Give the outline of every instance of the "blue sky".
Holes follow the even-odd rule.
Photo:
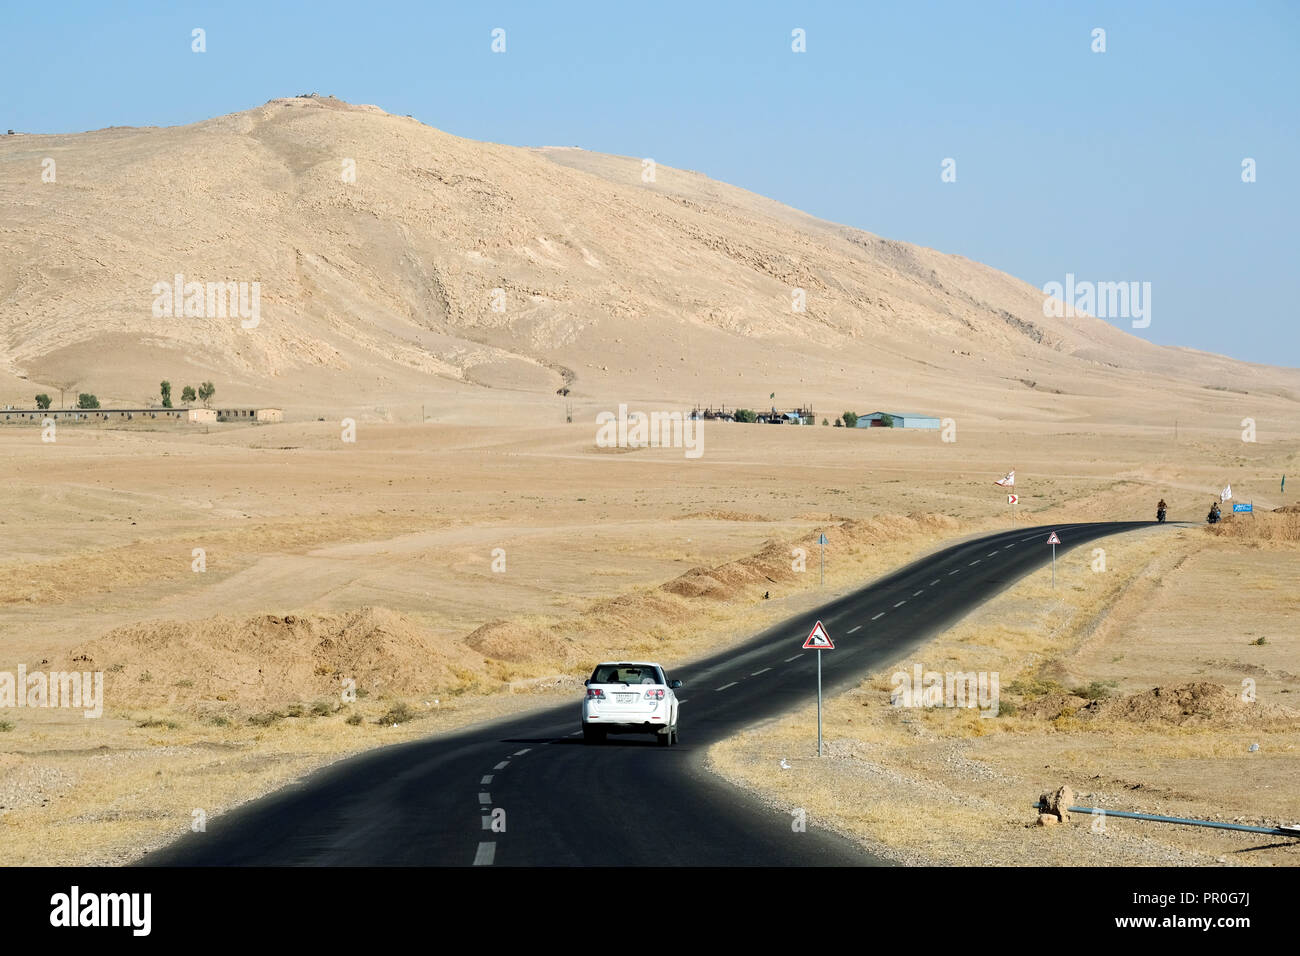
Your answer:
[[[383,2],[227,3],[11,4],[3,14],[5,55],[0,61],[0,125],[28,132],[70,132],[115,125],[173,125],[249,108],[275,97],[315,91],[405,114],[459,136],[520,145],[573,145],[693,169],[833,220],[985,262],[1041,287],[1072,272],[1078,280],[1151,282],[1151,325],[1131,332],[1159,343],[1184,345],[1275,364],[1300,366],[1296,287],[1300,261],[1300,4],[998,2],[494,3]],[[1242,183],[1240,165],[1247,156],[1257,161],[1257,182]],[[190,52],[192,28],[206,29],[207,53]],[[506,30],[506,54],[491,53],[491,30]],[[791,52],[791,30],[806,30],[807,53]],[[941,183],[941,162],[956,159],[957,182]],[[1091,51],[1096,27],[1106,30],[1106,53]]]

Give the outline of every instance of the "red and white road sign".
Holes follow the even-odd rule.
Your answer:
[[[1053,531],[1049,536],[1047,543],[1055,545],[1060,543],[1060,540],[1055,531]]]
[[[821,622],[817,621],[814,627],[803,645],[803,649],[834,649],[834,645],[828,633]]]
[[[1011,494],[1007,496],[1008,504],[1016,504],[1018,501],[1018,495]]]

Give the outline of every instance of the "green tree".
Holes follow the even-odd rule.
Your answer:
[[[215,385],[209,381],[201,384],[198,390],[198,398],[203,401],[204,405],[207,406],[210,400],[214,396],[216,390]]]
[[[824,418],[823,417],[822,425],[825,426],[829,426],[830,423],[828,419]]]
[[[843,422],[841,418],[837,418],[833,423],[834,427],[843,427]]]
[[[182,403],[191,404],[196,401],[197,396],[194,387],[187,385],[183,387],[181,395]]]
[[[735,421],[739,422],[752,423],[756,422],[757,415],[754,411],[747,409],[738,409],[735,414]]]
[[[845,427],[855,427],[859,417],[855,412],[847,411],[843,413],[842,417]]]
[[[893,416],[886,413],[887,414],[882,414],[881,420],[881,426],[890,428],[895,427],[895,420]]]
[[[52,400],[48,394],[42,393],[35,396],[35,399],[38,409],[44,410],[49,409]]]
[[[100,402],[94,394],[88,393],[79,393],[77,408],[82,409],[96,409],[100,408]]]
[[[160,390],[162,398],[162,404],[164,408],[172,408],[171,390],[172,388],[171,383],[167,380],[163,380],[160,384]]]

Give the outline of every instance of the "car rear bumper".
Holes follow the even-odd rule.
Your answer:
[[[655,732],[669,725],[667,715],[653,715],[642,718],[634,718],[627,715],[608,716],[596,715],[583,715],[583,726],[598,727],[609,732]]]

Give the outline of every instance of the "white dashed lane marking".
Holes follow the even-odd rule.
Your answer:
[[[960,569],[956,569],[954,570],[949,572],[948,576],[950,576],[954,575],[958,573]]]
[[[930,582],[928,586],[933,586],[939,583],[939,579],[935,579],[935,580]]]
[[[861,624],[851,629],[846,633],[851,634],[861,629]]]
[[[731,682],[720,687],[716,688],[716,691],[722,691],[736,685],[737,682]]]
[[[785,659],[786,663],[799,659],[802,655],[795,655],[795,656]]]
[[[494,766],[493,770],[499,771],[507,767],[510,761],[508,760],[503,760]]]
[[[488,866],[493,864],[496,844],[493,842],[479,842],[473,864],[476,866]]]
[[[879,612],[870,619],[874,621],[884,616],[886,612]]]
[[[917,591],[913,593],[913,597],[921,595],[923,593],[923,589]]]
[[[489,774],[485,775],[481,778],[480,784],[485,786],[491,784],[493,779],[493,775]]]
[[[481,828],[484,830],[491,830],[492,818],[490,814],[484,813],[481,818]]]
[[[531,748],[525,748],[514,753],[513,756],[521,756],[529,752]]]
[[[490,805],[491,802],[490,793],[486,792],[480,792],[478,796],[479,796],[479,801],[481,805]]]
[[[979,564],[981,559],[975,559],[977,560],[971,562],[969,566],[973,566]]]
[[[906,600],[904,600],[899,602],[894,605],[894,609],[900,607],[906,603]]]
[[[758,676],[771,670],[772,668],[768,667],[760,670],[756,672],[754,672],[749,676]]]

